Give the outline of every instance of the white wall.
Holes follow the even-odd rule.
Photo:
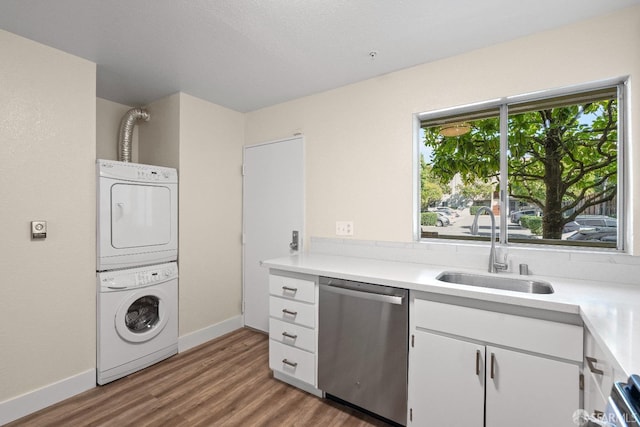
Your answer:
[[[95,64],[0,30],[0,142],[0,373],[0,402],[15,396],[95,368],[95,185],[96,127]],[[48,237],[42,241],[31,241],[29,222],[33,220],[48,220]]]
[[[241,170],[244,135],[244,115],[183,93],[178,93],[151,103],[147,107],[152,117],[150,121],[140,125],[139,157],[141,162],[178,168],[179,174],[179,283],[180,293],[179,308],[180,314],[179,321],[180,337],[188,335],[241,315],[241,253],[242,181]]]
[[[180,249],[179,257],[180,271],[180,336],[185,335],[224,321],[241,313],[241,258],[242,178],[241,171],[245,121],[243,114],[216,105],[185,94],[180,94]]]
[[[145,107],[149,113],[151,117],[148,122],[138,121],[136,128],[139,132],[139,162],[141,163],[175,168],[179,170],[180,152],[180,97],[178,93],[153,102]]]
[[[96,159],[118,160],[118,144],[120,121],[127,111],[133,107],[100,98],[96,98]],[[138,162],[138,125],[133,129],[132,142],[132,162]]]
[[[640,7],[634,7],[615,14],[393,73],[330,91],[284,103],[247,114],[246,145],[281,138],[300,130],[305,134],[307,183],[306,192],[307,236],[335,237],[335,220],[354,220],[354,239],[410,242],[413,237],[413,174],[413,114],[514,95],[631,75],[631,152],[630,173],[633,189],[633,227],[639,231],[640,213],[640,151],[634,148],[640,143],[640,138],[633,128],[640,120],[640,87],[637,78],[640,74]],[[636,239],[634,253],[640,253],[640,242]]]

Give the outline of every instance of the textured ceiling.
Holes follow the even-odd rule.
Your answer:
[[[180,91],[241,112],[246,112],[383,74],[586,19],[636,4],[638,0],[263,0],[0,0],[0,28],[87,59],[97,63],[97,96],[128,105],[141,105]],[[375,60],[368,54],[377,50]]]

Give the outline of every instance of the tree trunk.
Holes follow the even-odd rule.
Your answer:
[[[546,189],[545,205],[543,213],[542,224],[543,239],[561,239],[563,226],[562,203],[564,192],[564,184],[562,179],[560,134],[557,129],[549,129],[544,142],[545,158],[544,164],[545,172],[544,182]]]

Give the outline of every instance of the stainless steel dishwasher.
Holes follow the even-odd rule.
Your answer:
[[[640,375],[631,375],[626,384],[622,382],[616,382],[613,384],[607,407],[605,412],[603,421],[606,421],[608,426],[615,427],[640,427]]]
[[[406,425],[408,361],[408,290],[325,277],[321,277],[319,291],[318,386],[330,398],[335,397],[402,425]]]

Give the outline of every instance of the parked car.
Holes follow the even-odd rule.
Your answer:
[[[449,217],[445,214],[441,212],[437,211],[437,219],[436,226],[443,227],[443,226],[447,226],[451,224],[451,221]]]
[[[443,216],[447,218],[449,222],[449,224],[454,224],[457,220],[458,215],[452,213],[448,213],[444,211],[437,210],[433,211],[439,215],[439,216]]]
[[[456,218],[460,216],[460,214],[453,209],[449,207],[438,207],[437,206],[436,211],[444,213],[450,216],[451,217],[456,217]]]
[[[615,218],[603,215],[578,215],[575,221],[579,223],[582,227],[617,227],[617,219]]]
[[[617,227],[597,227],[590,229],[583,229],[579,230],[572,235],[567,238],[567,240],[587,240],[592,241],[613,242],[617,242]]]
[[[563,226],[562,234],[567,233],[574,232],[580,229],[580,223],[579,225],[576,221],[572,221],[567,223]]]
[[[529,208],[531,209],[526,209],[515,211],[510,214],[510,219],[511,223],[515,224],[519,224],[520,222],[520,217],[523,216],[540,216],[540,210],[536,208]]]
[[[587,228],[602,227],[617,227],[617,219],[615,218],[603,215],[578,215],[575,220],[568,223],[564,225],[563,229],[563,233],[571,232]]]

